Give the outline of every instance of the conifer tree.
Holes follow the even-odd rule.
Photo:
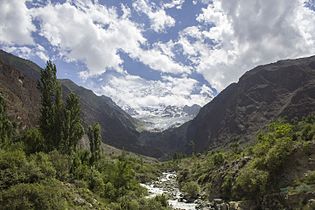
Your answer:
[[[88,131],[88,135],[90,143],[91,158],[91,162],[92,164],[96,162],[96,161],[100,159],[100,155],[101,137],[101,128],[99,124],[100,123],[95,123],[95,124],[89,127]]]
[[[62,136],[63,107],[62,97],[61,92],[61,87],[57,79],[56,74],[57,70],[55,65],[49,60],[45,69],[41,73],[41,78],[39,84],[39,88],[42,94],[41,99],[41,108],[40,113],[41,111],[40,122],[40,129],[45,140],[46,151],[47,150],[49,151],[59,147]]]
[[[67,99],[65,107],[65,117],[63,125],[63,140],[62,145],[64,152],[69,154],[73,151],[75,151],[78,143],[81,138],[82,138],[84,131],[81,120],[80,114],[81,112],[80,107],[79,100],[78,96],[72,93],[67,97]]]
[[[6,107],[4,99],[0,93],[0,146],[1,146],[7,143],[12,137],[14,133],[14,127],[12,123],[10,121],[7,116],[6,109]]]

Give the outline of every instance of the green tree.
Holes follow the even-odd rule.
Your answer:
[[[3,145],[9,142],[9,141],[12,137],[14,133],[14,127],[12,123],[10,121],[7,116],[6,109],[6,107],[4,99],[0,93],[0,145]]]
[[[22,136],[24,144],[26,154],[36,153],[37,152],[44,151],[45,146],[44,144],[44,140],[42,134],[38,128],[32,128],[28,130],[27,129],[26,133]]]
[[[89,127],[88,132],[88,136],[90,143],[91,159],[91,163],[94,163],[100,159],[100,154],[101,150],[100,145],[101,147],[101,128],[99,123],[95,123],[95,124]]]
[[[190,182],[184,184],[184,187],[183,185],[182,190],[185,195],[185,197],[194,199],[198,198],[200,192],[200,188],[198,184],[194,181],[190,181]]]
[[[65,118],[63,124],[63,139],[62,146],[65,153],[70,154],[71,152],[76,150],[77,145],[79,141],[82,137],[84,133],[84,131],[81,120],[80,114],[81,112],[80,107],[79,100],[78,96],[72,93],[68,96],[65,107]]]
[[[56,74],[57,70],[55,65],[49,60],[45,69],[41,73],[41,78],[39,84],[39,89],[41,92],[41,107],[40,114],[41,112],[40,121],[40,129],[42,133],[45,140],[46,150],[50,151],[54,149],[54,148],[58,148],[62,137],[63,105],[61,91],[61,87],[57,79]]]

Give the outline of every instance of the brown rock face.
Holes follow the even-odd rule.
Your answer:
[[[40,95],[37,89],[37,79],[39,78],[39,74],[36,71],[34,75],[26,74],[25,70],[19,71],[14,67],[10,65],[10,61],[1,53],[0,56],[0,92],[3,94],[6,101],[8,112],[10,117],[14,119],[22,129],[32,126],[36,124],[38,120],[38,115],[40,107]],[[31,67],[28,68],[31,69]]]

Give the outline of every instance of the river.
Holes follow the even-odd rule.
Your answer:
[[[162,195],[164,193],[170,196],[170,198],[168,201],[169,205],[174,209],[181,210],[195,210],[198,204],[194,203],[187,203],[182,201],[182,194],[178,188],[178,184],[176,180],[176,173],[174,172],[163,172],[162,174],[157,181],[155,181],[152,183],[140,184],[144,187],[148,189],[149,195],[146,197],[150,198],[154,197],[158,195]]]

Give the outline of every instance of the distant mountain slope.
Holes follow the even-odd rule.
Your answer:
[[[232,141],[248,142],[257,131],[265,126],[269,122],[280,117],[284,117],[290,120],[303,117],[315,111],[315,55],[313,57],[291,60],[280,61],[276,63],[257,67],[243,75],[240,79],[238,83],[231,84],[209,103],[202,108],[194,119],[177,128],[165,131],[161,134],[144,133],[141,137],[142,141],[160,148],[162,151],[170,153],[179,152],[191,152],[194,148],[197,153],[203,151],[213,148],[226,145]]]
[[[130,151],[148,155],[159,156],[159,152],[149,148],[146,148],[138,143],[138,136],[139,134],[135,127],[135,120],[120,108],[108,97],[95,95],[92,91],[79,86],[69,80],[61,80],[64,97],[72,91],[77,94],[80,98],[83,118],[86,125],[88,125],[94,122],[99,122],[102,127],[102,133],[103,139],[107,144]],[[10,116],[15,119],[14,121],[18,123],[21,129],[36,125],[38,121],[40,105],[40,94],[37,88],[37,82],[40,77],[39,73],[41,68],[32,62],[15,56],[0,50],[0,91],[5,97],[8,107],[8,111]]]
[[[26,60],[18,58],[3,51],[0,51],[0,91],[5,97],[8,108],[8,113],[21,128],[29,127],[37,123],[38,114],[40,106],[40,95],[37,89],[37,81],[39,78],[39,72],[40,68],[36,65]]]
[[[166,106],[160,104],[154,107],[142,107],[140,112],[130,107],[123,107],[131,116],[139,120],[138,130],[143,130],[155,132],[160,132],[167,129],[177,127],[194,118],[198,113],[201,107],[199,105],[195,104],[191,106],[170,106],[172,105]]]

